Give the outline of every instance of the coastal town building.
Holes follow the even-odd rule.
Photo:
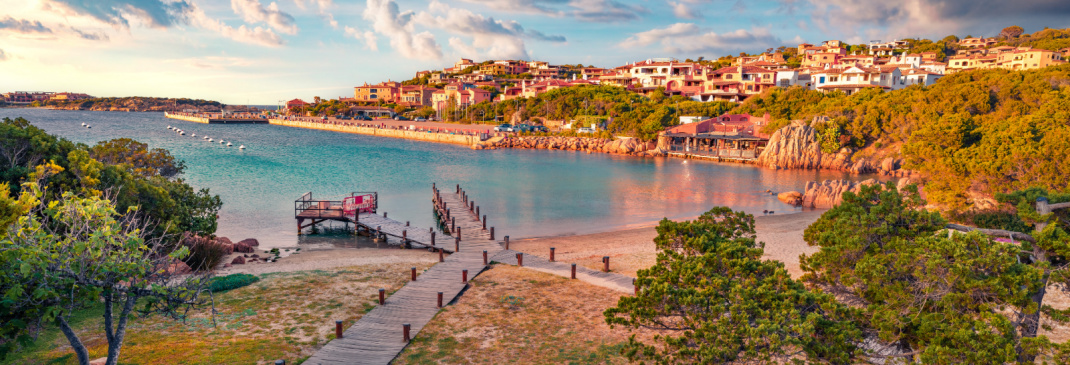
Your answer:
[[[1038,49],[1018,49],[1013,51],[1001,53],[996,56],[996,66],[1000,68],[1014,70],[1025,70],[1041,68],[1055,65],[1064,64],[1067,62],[1060,53],[1054,51]]]
[[[14,92],[9,92],[2,94],[4,101],[9,103],[18,104],[27,104],[35,102],[49,101],[54,94],[53,92],[36,92],[16,91]]]
[[[432,105],[435,110],[441,110],[451,107],[465,107],[485,101],[490,100],[491,95],[490,91],[478,88],[475,85],[467,83],[454,83],[445,86],[442,90],[439,90],[432,93]]]
[[[767,112],[763,117],[757,117],[746,114],[727,114],[697,122],[683,124],[670,128],[659,134],[658,145],[668,145],[670,154],[692,157],[747,160],[757,158],[768,143],[769,135],[761,132],[761,127],[772,121],[770,116]]]
[[[354,87],[354,99],[359,102],[393,102],[398,98],[399,94],[400,83],[391,81],[388,81],[373,85],[364,84],[366,85]]]
[[[91,96],[87,94],[81,93],[59,92],[60,93],[55,93],[50,96],[49,100],[56,100],[60,101],[71,100],[83,100],[91,98]]]
[[[999,42],[996,38],[972,37],[970,38],[965,38],[961,39],[958,43],[960,47],[967,48],[987,48]]]
[[[401,86],[400,99],[398,100],[398,104],[408,107],[421,107],[432,106],[432,94],[439,89],[422,86]]]
[[[291,100],[286,102],[286,110],[290,110],[308,105],[308,103],[300,99],[293,99]]]

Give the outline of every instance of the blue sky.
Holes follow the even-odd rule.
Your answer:
[[[714,0],[361,0],[0,0],[0,90],[82,91],[97,96],[148,96],[205,98],[233,104],[273,104],[282,99],[350,96],[355,85],[411,78],[418,69],[442,69],[462,57],[477,59],[519,58],[610,67],[654,57],[711,58],[742,52],[758,52],[777,46],[836,39],[852,43],[908,37],[941,38],[947,34],[995,36],[1004,26],[1018,24],[1030,32],[1046,27],[1070,28],[1070,0],[995,0],[786,0],[764,1]]]

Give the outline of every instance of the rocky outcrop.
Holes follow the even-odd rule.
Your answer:
[[[854,173],[869,173],[874,172],[873,166],[864,160],[856,161],[850,160],[853,152],[850,148],[844,148],[836,153],[830,154],[822,152],[817,130],[802,121],[795,121],[791,125],[783,127],[772,134],[766,147],[757,159],[757,165],[778,169],[825,169],[845,171],[850,171]],[[815,122],[822,122],[821,118],[815,118]]]
[[[879,183],[875,180],[869,179],[864,181],[858,182],[847,180],[827,180],[820,182],[812,181],[807,183],[806,190],[802,197],[801,204],[804,207],[823,209],[831,208],[841,203],[843,193],[850,191],[855,193],[859,192],[862,186]]]
[[[246,262],[245,258],[242,256],[236,256],[231,262],[232,265],[245,264]]]
[[[477,150],[503,148],[553,149],[560,150],[580,151],[590,153],[606,153],[639,156],[662,156],[666,153],[650,142],[643,142],[634,138],[622,138],[614,140],[595,138],[550,136],[552,137],[512,137],[496,138],[474,144],[472,148]]]
[[[255,247],[259,246],[259,243],[257,239],[253,238],[248,238],[240,241],[236,244],[241,244],[246,245],[251,247]]]

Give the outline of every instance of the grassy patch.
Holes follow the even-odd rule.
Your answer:
[[[472,286],[456,303],[437,315],[416,337],[397,359],[394,364],[511,363],[564,364],[616,364],[627,363],[627,359],[619,353],[631,333],[621,328],[611,329],[604,323],[602,311],[615,304],[621,293],[581,282],[507,265],[496,265],[470,282]],[[653,333],[636,333],[641,338],[649,338]]]
[[[157,316],[131,318],[119,364],[269,364],[280,358],[292,364],[307,358],[334,336],[334,320],[343,320],[345,326],[349,326],[376,305],[379,287],[394,292],[407,282],[411,263],[350,267],[346,269],[266,274],[250,285],[214,294],[217,312],[214,321],[207,307],[194,312],[179,321]],[[31,347],[25,348],[0,364],[76,364],[77,360],[63,335],[56,328],[47,328]],[[107,347],[102,325],[103,306],[79,310],[70,320],[76,331],[86,344],[92,359],[106,356]],[[420,269],[431,264],[415,264]]]

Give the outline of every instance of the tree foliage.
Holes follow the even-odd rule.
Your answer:
[[[1060,227],[1050,227],[1037,236],[1036,242],[1008,243],[994,240],[977,232],[947,236],[942,233],[946,222],[939,214],[919,209],[923,203],[914,189],[907,189],[901,195],[892,184],[864,186],[859,194],[845,193],[842,204],[828,211],[805,231],[806,243],[820,248],[819,252],[800,257],[804,281],[836,295],[844,301],[861,309],[863,314],[859,322],[873,345],[866,346],[866,356],[875,359],[900,358],[909,362],[997,364],[1019,361],[1031,362],[1035,355],[1042,354],[1066,361],[1066,345],[1053,343],[1037,333],[1040,311],[1045,310],[1055,322],[1066,322],[1066,312],[1052,309],[1042,302],[1048,284],[1065,283],[1064,272],[1070,238]]]
[[[854,311],[839,303],[830,295],[809,291],[800,283],[792,280],[781,262],[762,260],[763,244],[755,242],[753,216],[718,206],[693,221],[675,222],[664,220],[658,225],[655,243],[659,252],[655,266],[638,272],[637,286],[641,289],[637,296],[622,296],[616,306],[605,311],[606,320],[610,325],[661,330],[654,344],[643,343],[632,336],[625,350],[630,359],[660,363],[799,362],[804,360],[814,363],[848,363],[855,353],[861,333],[851,321]]]
[[[1053,191],[1068,191],[1070,183],[1065,177],[1070,173],[1070,64],[1029,71],[979,70],[946,75],[931,87],[913,86],[895,91],[864,90],[849,96],[839,93],[823,93],[802,88],[774,89],[749,99],[731,112],[758,115],[768,111],[775,121],[762,129],[771,132],[793,120],[809,120],[816,116],[828,116],[850,138],[844,145],[860,147],[876,145],[900,147],[908,168],[920,171],[929,178],[926,188],[929,201],[952,208],[969,208],[973,203],[972,194],[991,196],[1036,186]]]

